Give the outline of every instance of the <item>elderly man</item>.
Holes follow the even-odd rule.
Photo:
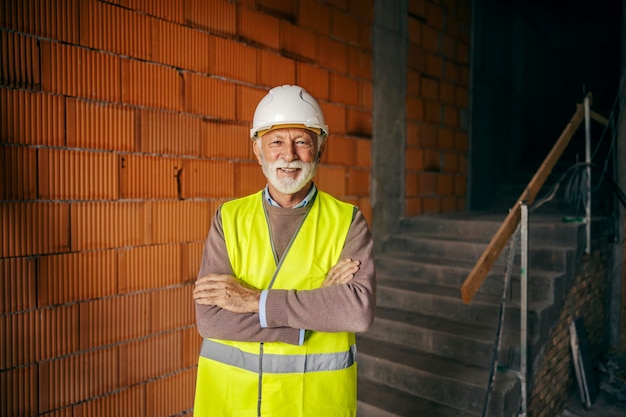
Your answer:
[[[194,291],[198,332],[204,337],[199,360],[194,413],[195,417],[241,416],[319,417],[356,415],[356,356],[355,333],[367,330],[372,322],[375,303],[375,275],[371,235],[362,213],[354,206],[340,201],[318,189],[312,181],[329,133],[317,101],[301,87],[288,85],[274,88],[260,101],[255,112],[251,132],[253,150],[269,183],[264,189],[252,195],[224,203],[216,213],[205,244],[202,261]]]

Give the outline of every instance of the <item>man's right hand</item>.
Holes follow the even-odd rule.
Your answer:
[[[350,281],[354,276],[359,269],[360,261],[347,258],[341,260],[331,268],[326,277],[321,287],[326,287],[340,284],[344,284]]]

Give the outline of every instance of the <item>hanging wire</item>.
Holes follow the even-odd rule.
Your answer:
[[[578,162],[569,167],[559,178],[546,195],[535,202],[528,210],[533,211],[537,209],[554,198],[561,185],[568,176],[570,176],[564,186],[564,199],[576,210],[586,207],[587,200],[589,191],[587,185],[587,180],[588,170],[584,168],[590,167],[600,172],[599,178],[596,186],[592,187],[591,192],[597,191],[601,185],[603,181],[607,181],[612,190],[617,196],[621,204],[626,208],[626,196],[615,181],[607,174],[609,161],[612,154],[616,151],[617,131],[614,127],[614,114],[620,97],[616,96],[609,118],[609,123],[605,125],[600,138],[593,151],[591,157],[591,161],[595,158],[601,145],[604,140],[610,128],[611,133],[611,143],[602,168],[593,163]]]

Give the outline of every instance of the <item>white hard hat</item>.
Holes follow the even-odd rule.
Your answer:
[[[328,135],[328,127],[325,123],[321,108],[315,99],[301,87],[294,85],[282,85],[271,89],[265,97],[258,104],[254,114],[252,127],[249,132],[252,139],[258,138],[272,129],[287,127],[300,127],[315,131],[323,141]]]

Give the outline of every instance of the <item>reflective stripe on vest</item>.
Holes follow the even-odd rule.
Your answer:
[[[356,362],[356,345],[352,345],[348,351],[324,354],[290,355],[262,354],[262,365],[264,373],[299,373],[342,370],[351,366]],[[259,355],[242,351],[234,347],[215,342],[208,339],[204,339],[201,350],[200,356],[217,361],[221,363],[254,372],[260,372],[260,364]]]

